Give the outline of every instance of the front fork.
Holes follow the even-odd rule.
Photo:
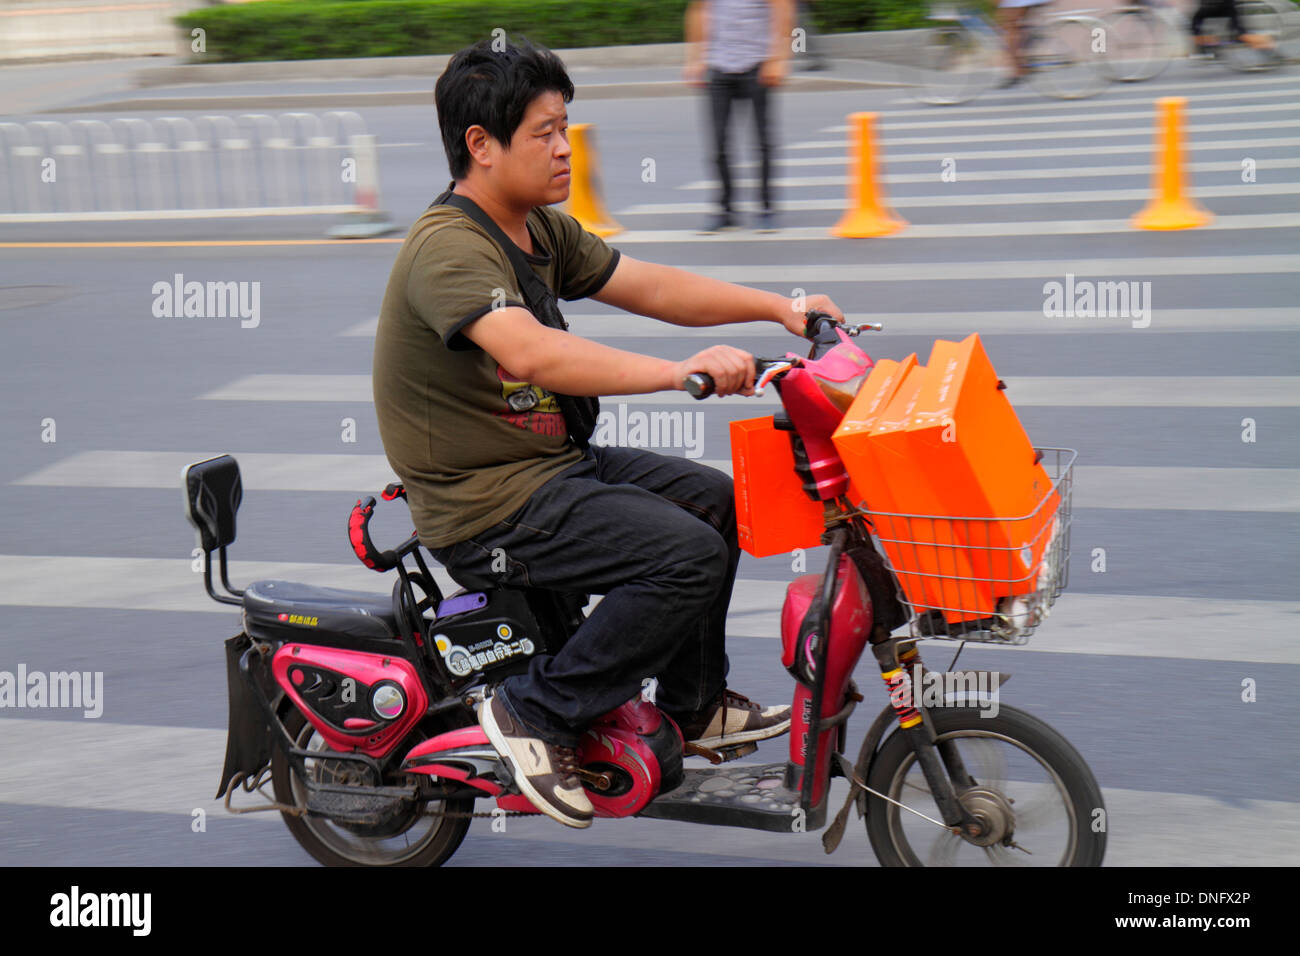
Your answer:
[[[956,832],[975,837],[981,834],[983,826],[960,801],[959,795],[977,784],[966,769],[954,741],[937,741],[931,720],[915,691],[910,672],[922,663],[915,641],[905,644],[899,639],[891,638],[879,628],[872,641],[872,649],[890,694],[890,700],[901,729],[907,736],[945,825]]]

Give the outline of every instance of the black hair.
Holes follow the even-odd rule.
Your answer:
[[[452,178],[463,179],[469,171],[471,160],[464,133],[473,125],[480,125],[507,149],[529,106],[538,95],[552,91],[560,93],[566,105],[573,100],[574,87],[560,58],[544,47],[532,44],[525,39],[518,45],[495,38],[481,41],[456,53],[436,83],[435,100],[441,134]]]

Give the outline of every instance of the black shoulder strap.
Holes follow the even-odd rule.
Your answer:
[[[457,194],[450,187],[430,205],[450,205],[461,210],[486,230],[504,251],[511,263],[526,303],[538,321],[547,326],[567,331],[568,325],[558,307],[556,295],[532,269],[523,252],[485,212],[472,200]],[[595,398],[570,396],[554,393],[571,438],[578,447],[586,449],[594,432],[599,413],[599,401]]]
[[[435,200],[434,205],[449,205],[459,209],[487,231],[507,255],[526,301],[538,320],[547,325],[567,330],[568,326],[555,304],[556,296],[530,266],[522,250],[509,238],[495,221],[470,199],[449,190]]]

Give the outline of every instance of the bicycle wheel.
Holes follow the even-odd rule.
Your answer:
[[[1105,47],[1106,27],[1102,21],[1091,17],[1078,16],[1054,19],[1032,28],[1024,48],[1024,60],[1035,88],[1044,95],[1062,99],[1074,99],[1090,97],[1100,91],[1107,81],[1103,68],[1104,55],[1096,50]]]
[[[915,99],[929,105],[954,105],[967,102],[991,87],[996,80],[996,67],[985,42],[977,34],[957,21],[932,28],[927,38],[917,65],[913,68],[914,78],[912,94]]]
[[[1163,72],[1170,60],[1165,24],[1155,13],[1144,7],[1122,7],[1102,19],[1106,29],[1104,37],[1105,45],[1100,67],[1109,80],[1119,82],[1137,82],[1151,79]]]
[[[1266,0],[1238,0],[1237,9],[1244,34],[1267,38],[1272,49],[1263,49],[1240,42],[1232,42],[1224,50],[1222,59],[1228,67],[1239,72],[1254,72],[1272,70],[1281,65],[1282,59],[1280,48],[1283,36],[1283,19],[1279,10]]]
[[[1101,792],[1086,762],[1066,739],[1044,722],[1004,703],[991,718],[975,707],[937,707],[929,711],[939,741],[954,740],[966,768],[978,785],[959,797],[972,814],[985,820],[992,830],[989,846],[978,845],[875,795],[868,793],[867,832],[872,847],[883,866],[938,866],[1004,865],[1021,866],[1100,866],[1106,847],[1106,818]],[[871,767],[868,784],[874,790],[937,820],[938,811],[906,735],[897,728],[882,746]]]

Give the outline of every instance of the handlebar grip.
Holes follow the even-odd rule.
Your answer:
[[[703,372],[697,372],[687,376],[683,383],[686,390],[698,401],[708,397],[714,393],[716,385],[714,380],[710,374]]]

